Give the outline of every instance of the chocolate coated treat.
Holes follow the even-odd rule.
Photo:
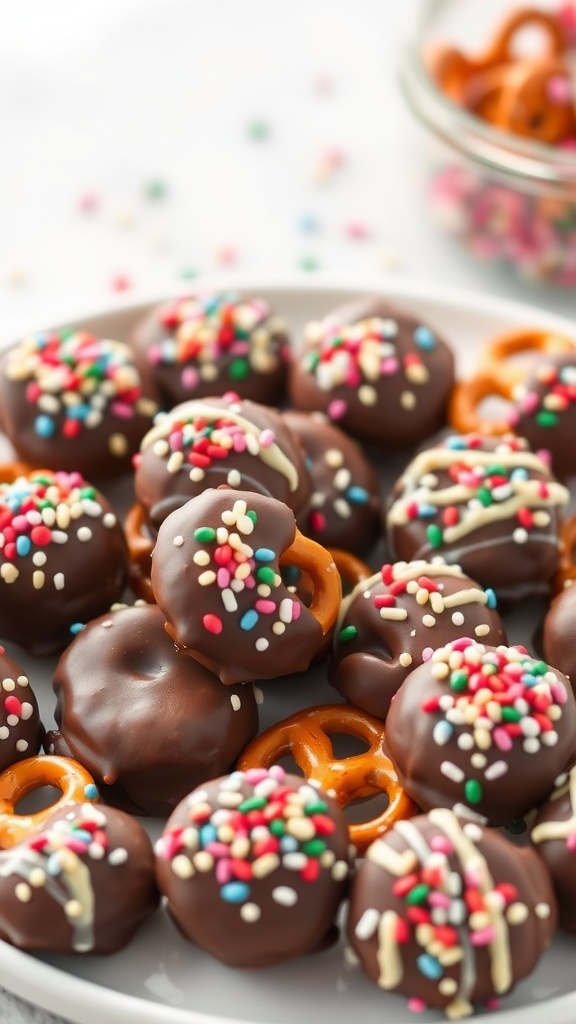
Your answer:
[[[560,673],[526,655],[524,647],[488,647],[463,638],[435,651],[430,661],[410,672],[392,702],[387,721],[387,745],[405,790],[425,810],[438,806],[451,808],[464,815],[479,816],[491,825],[502,825],[522,817],[548,797],[556,779],[576,758],[576,703],[568,680]]]
[[[543,636],[543,651],[546,661],[560,671],[569,678],[573,690],[576,695],[576,646],[574,639],[576,628],[576,584],[567,587],[554,598],[544,619]]]
[[[124,534],[110,505],[102,495],[78,473],[54,472],[40,469],[9,483],[0,484],[0,636],[21,645],[39,656],[63,649],[82,624],[107,609],[120,597],[127,578],[128,558]]]
[[[454,380],[454,358],[448,346],[428,325],[377,297],[368,297],[337,309],[322,321],[310,323],[305,330],[304,348],[292,366],[290,378],[290,397],[294,406],[300,410],[324,412],[345,431],[386,448],[416,444],[437,430],[445,421],[445,408]]]
[[[40,720],[36,697],[22,668],[6,654],[5,649],[0,646],[0,772],[19,761],[37,754],[40,750],[45,730]]]
[[[164,615],[155,604],[121,608],[89,623],[61,656],[53,678],[57,701],[55,716],[60,732],[47,734],[47,750],[75,758],[93,775],[105,799],[108,786],[114,786],[114,799],[125,798],[137,812],[166,817],[189,790],[228,769],[258,729],[258,714],[252,685],[224,688],[219,679],[194,660],[179,653],[164,629]]]
[[[167,515],[207,488],[226,484],[232,488],[253,491],[276,498],[297,511],[309,498],[312,486],[301,446],[276,411],[231,395],[224,399],[214,398],[191,400],[175,407],[144,437],[136,460],[135,485],[136,495],[144,510],[149,527],[154,535]]]
[[[153,850],[147,834],[137,821],[119,810],[92,804],[71,804],[53,813],[41,831],[14,847],[0,852],[0,937],[23,950],[107,954],[119,951],[130,941],[137,930],[157,907],[159,898],[155,883]]]
[[[576,433],[576,352],[569,355],[548,356],[540,361],[514,393],[515,408],[509,418],[510,425],[515,432],[527,439],[533,450],[547,449],[551,455],[553,472],[562,479],[574,475],[576,471],[576,448],[574,444]]]
[[[227,684],[277,676],[305,670],[322,642],[323,631],[315,617],[283,583],[279,569],[279,559],[295,540],[296,526],[293,513],[282,503],[255,493],[219,489],[205,491],[169,516],[161,525],[152,560],[152,588],[158,604],[165,614],[171,635],[181,648],[211,669]],[[340,589],[339,578],[334,566],[334,588]]]
[[[6,352],[0,363],[0,423],[19,456],[32,465],[82,473],[95,478],[128,471],[141,439],[151,425],[158,406],[144,391],[129,348],[120,342],[98,338],[86,331],[68,330],[38,334],[26,339]]]
[[[306,505],[297,515],[298,526],[303,533],[328,548],[337,548],[358,554],[365,554],[376,541],[379,531],[379,497],[376,473],[358,445],[320,413],[310,414],[290,410],[283,413],[283,420],[299,439],[307,455],[313,490]]]
[[[333,799],[301,777],[286,774],[280,766],[267,769],[251,769],[212,781],[183,800],[168,822],[156,847],[158,885],[168,901],[168,910],[184,935],[228,966],[248,968],[265,967],[313,950],[324,940],[333,925],[340,902],[346,893],[351,856],[346,818]],[[217,843],[227,846],[226,859],[215,859],[210,848]],[[222,871],[221,864],[230,864],[229,872]]]
[[[445,1008],[448,1019],[459,1019],[473,1012],[474,1004],[504,995],[522,978],[531,972],[552,938],[556,920],[556,905],[547,870],[533,850],[517,848],[497,832],[470,822],[463,824],[451,811],[439,808],[411,820],[398,822],[370,847],[353,880],[347,929],[350,942],[369,978],[385,990],[396,992],[418,1001],[418,1006]]]
[[[568,501],[568,491],[555,481],[544,462],[529,450],[522,438],[488,438],[476,435],[450,436],[442,445],[422,451],[413,459],[395,486],[386,518],[388,538],[393,557],[399,560],[429,559],[437,553],[448,562],[460,565],[464,571],[483,586],[495,589],[499,598],[518,599],[545,590],[559,563],[559,524],[561,511]]]
[[[408,674],[419,665],[431,658],[433,650],[466,634],[495,645],[506,643],[506,633],[497,611],[494,592],[486,592],[456,566],[445,565],[441,560],[433,563],[423,561],[382,566],[381,571],[356,586],[351,594],[343,600],[335,634],[333,653],[329,668],[329,680],[349,702],[373,715],[385,719],[394,695]]]
[[[242,298],[236,293],[217,294],[196,294],[170,301],[153,310],[134,330],[132,345],[135,360],[146,386],[159,392],[161,400],[166,408],[189,399],[223,394],[232,390],[245,398],[271,405],[276,404],[283,394],[290,352],[290,344],[284,320],[273,313],[266,302],[259,298]]]
[[[549,870],[558,903],[559,920],[560,927],[569,932],[576,933],[576,768],[572,767],[567,777],[558,780],[558,785],[548,800],[540,807],[530,835],[531,841]]]

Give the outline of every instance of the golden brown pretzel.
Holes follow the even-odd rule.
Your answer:
[[[495,420],[483,418],[479,413],[478,409],[481,402],[486,398],[493,396],[499,396],[506,399],[510,398],[510,389],[497,375],[490,371],[481,370],[468,380],[460,381],[455,384],[448,403],[447,418],[450,424],[461,434],[480,433],[486,436],[500,436],[510,432],[511,428],[509,423],[505,420]]]
[[[137,502],[128,511],[125,521],[125,532],[130,558],[129,584],[135,595],[149,603],[155,603],[150,579],[151,571],[151,556],[154,545],[154,541],[147,532],[144,510],[142,505]]]
[[[527,372],[526,364],[517,364],[511,361],[512,356],[524,353],[535,352],[538,358],[545,356],[573,352],[576,348],[576,342],[572,339],[548,330],[526,328],[504,333],[495,338],[484,346],[479,370],[493,375],[503,389],[507,388],[510,395],[515,387],[525,379]]]
[[[84,803],[97,793],[93,778],[80,764],[72,759],[53,755],[40,755],[19,761],[0,774],[0,848],[10,847],[42,830],[45,822],[57,808],[74,803]],[[35,790],[49,785],[60,790],[62,795],[55,803],[35,813],[22,815],[15,813],[15,808],[22,799]]]
[[[576,550],[576,515],[564,521],[561,531],[560,554],[560,560],[559,567],[553,581],[553,589],[555,593],[559,593],[568,586],[573,585],[576,581],[576,563],[574,559],[574,553]]]
[[[16,461],[8,463],[0,463],[0,483],[12,483],[22,476],[26,477],[31,473],[36,471],[31,465],[20,461]],[[42,470],[37,471],[42,472]]]
[[[323,637],[327,634],[336,621],[342,595],[342,590],[339,575],[331,553],[316,542],[305,536],[296,528],[294,539],[289,547],[282,553],[278,564],[293,566],[305,573],[312,585],[312,597],[308,609],[321,626]]]
[[[334,704],[314,707],[302,710],[268,729],[248,745],[238,761],[238,768],[269,767],[287,755],[291,755],[305,776],[316,781],[326,790],[332,793],[340,806],[344,807],[354,801],[385,792],[388,797],[388,807],[370,821],[349,825],[351,841],[361,853],[397,820],[409,817],[416,812],[416,807],[401,787],[394,766],[383,750],[384,730],[383,722],[351,706]],[[365,741],[370,749],[364,752],[340,759],[335,756],[331,739],[331,735],[349,735]]]

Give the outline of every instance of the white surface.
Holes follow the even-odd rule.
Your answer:
[[[162,911],[145,926],[128,949],[110,958],[52,956],[32,957],[0,942],[0,983],[51,1011],[59,1012],[81,1024],[148,1024],[246,1024],[290,1024],[314,1019],[315,1024],[348,1024],[360,1014],[363,1024],[406,1024],[415,1020],[402,999],[382,992],[345,962],[342,946],[264,971],[241,971],[225,968],[184,941]],[[575,325],[525,306],[403,282],[388,281],[384,292],[394,301],[424,316],[442,332],[466,361],[473,357],[475,346],[495,332],[526,324],[546,327],[576,336]],[[503,1001],[504,1010],[488,1015],[493,1024],[539,1024],[545,1013],[557,1024],[572,1024],[576,1018],[576,995],[573,972],[574,940],[559,935],[535,973]],[[262,295],[286,317],[296,333],[305,320],[321,315],[353,295],[353,289],[333,288],[263,287],[253,281],[246,288]],[[307,677],[264,684],[263,725],[277,720],[306,704],[334,701],[336,695],[319,670],[312,683]],[[50,723],[54,700],[50,685],[51,662],[40,663],[11,650],[25,668],[38,695],[46,725]],[[123,334],[136,312],[127,308],[122,312],[89,319],[91,328],[105,329],[111,320]],[[525,610],[507,623],[510,642],[532,643]],[[30,1016],[23,1004],[9,1004],[10,1021],[44,1021],[43,1016]],[[417,1018],[424,1024],[444,1018],[429,1012]]]

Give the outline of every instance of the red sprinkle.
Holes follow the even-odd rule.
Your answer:
[[[216,614],[208,613],[203,616],[203,624],[205,629],[209,632],[215,635],[219,635],[223,629],[223,624],[221,619]]]

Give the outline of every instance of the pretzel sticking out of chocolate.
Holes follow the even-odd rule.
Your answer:
[[[484,418],[479,411],[479,406],[484,399],[495,396],[510,399],[510,389],[494,370],[481,370],[469,379],[458,382],[453,389],[448,406],[447,417],[450,424],[461,434],[479,433],[485,436],[498,437],[510,432],[511,428],[506,419],[499,420]]]
[[[494,338],[484,346],[479,370],[495,379],[500,390],[497,392],[511,398],[515,386],[524,381],[527,371],[526,363],[514,363],[510,357],[533,352],[539,357],[574,352],[576,348],[576,341],[548,330],[526,328],[505,333]]]
[[[42,830],[45,823],[57,810],[71,804],[84,803],[97,797],[97,790],[91,775],[75,760],[54,755],[38,755],[18,762],[0,774],[0,848],[8,848]],[[28,794],[47,785],[61,790],[61,796],[55,803],[35,813],[19,814],[14,811],[17,806]]]
[[[388,796],[388,804],[385,810],[369,821],[349,826],[350,840],[361,853],[396,821],[416,814],[416,806],[401,788],[394,765],[383,750],[384,730],[383,722],[348,705],[323,705],[302,710],[269,728],[247,746],[237,763],[240,770],[259,767],[268,768],[289,754],[307,778],[315,781],[334,796],[340,806],[345,807],[354,801],[383,793]],[[367,751],[341,759],[335,756],[331,739],[332,735],[348,735],[364,741],[370,747]]]
[[[555,594],[559,593],[567,587],[576,583],[576,562],[574,558],[574,553],[576,550],[576,514],[566,520],[563,524],[561,529],[560,550],[560,561],[558,570],[553,579],[552,588]]]
[[[154,546],[154,541],[147,531],[143,506],[138,501],[130,507],[125,520],[125,533],[130,557],[129,584],[136,597],[142,599],[148,603],[155,603],[150,577],[151,573],[151,557]]]

